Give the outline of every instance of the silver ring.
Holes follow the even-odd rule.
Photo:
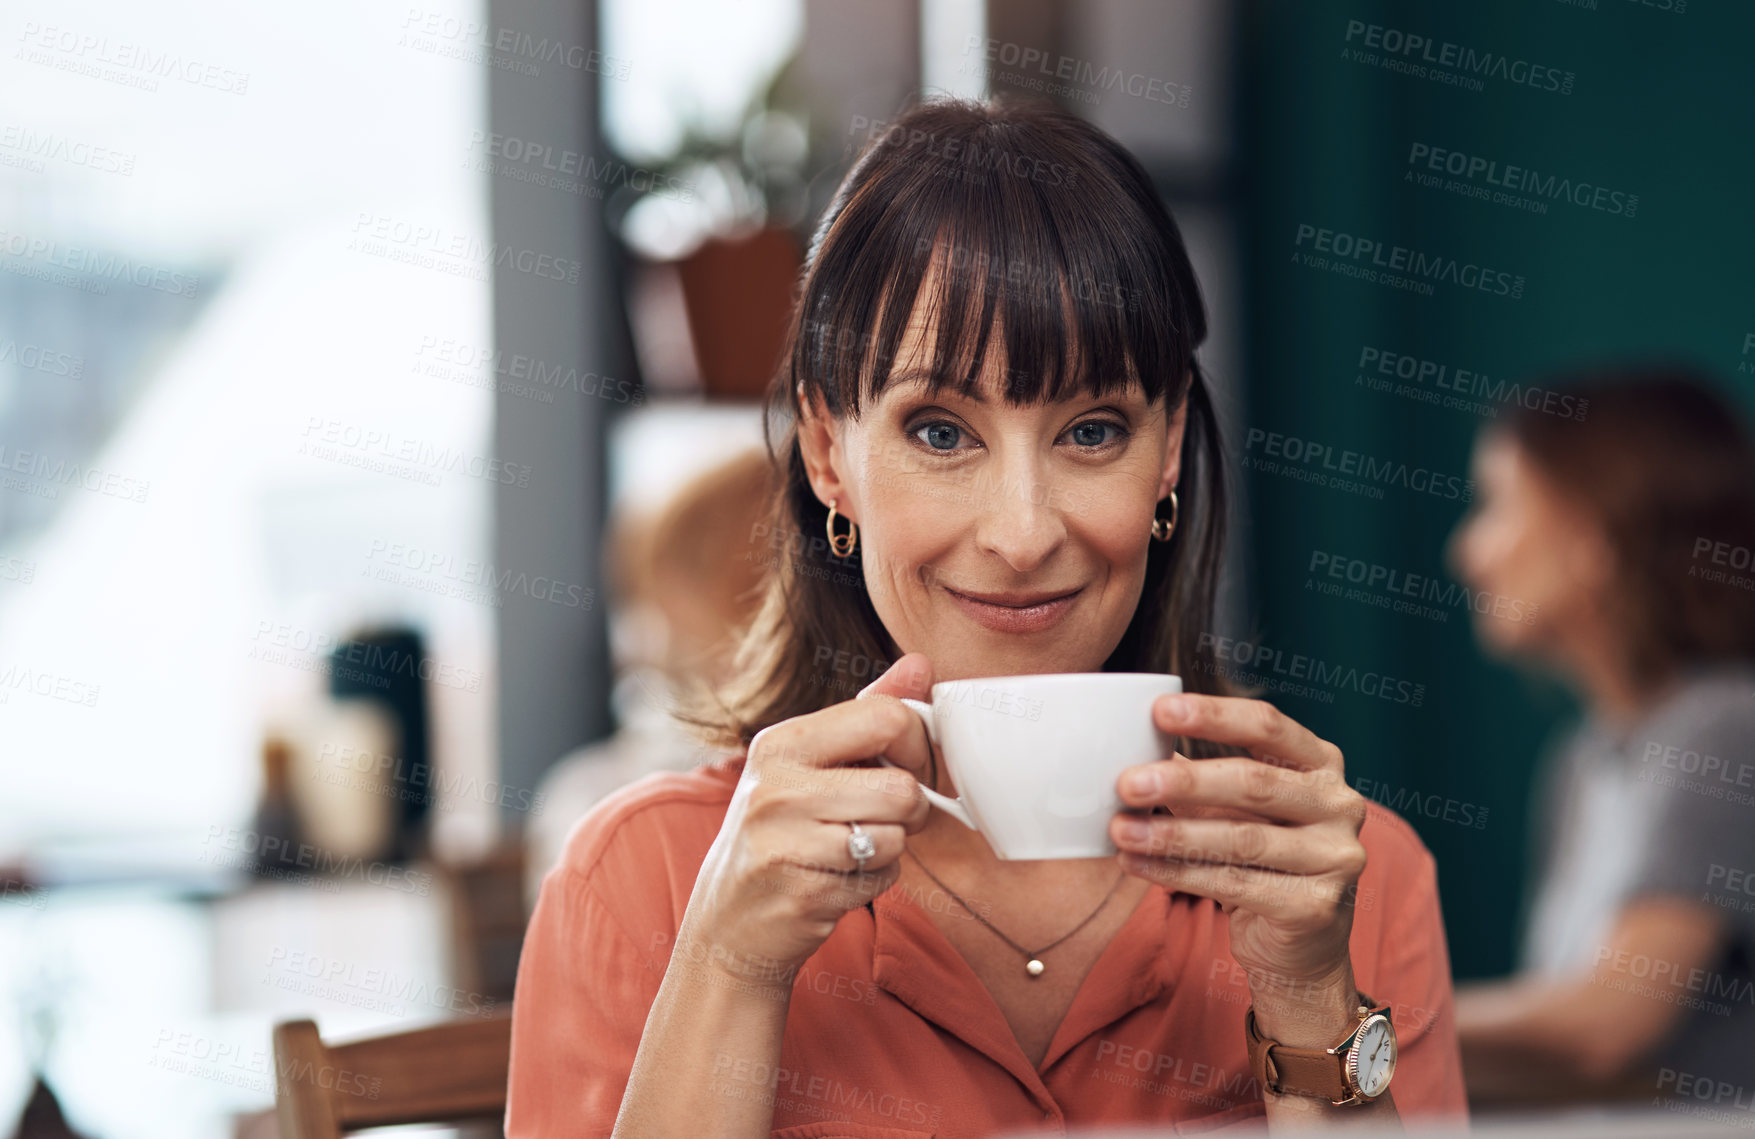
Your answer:
[[[850,822],[851,832],[847,840],[849,854],[856,862],[859,872],[863,873],[867,861],[875,855],[876,851],[875,843],[871,835],[864,831],[858,822]]]

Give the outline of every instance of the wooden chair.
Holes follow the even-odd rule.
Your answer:
[[[482,998],[509,1004],[513,996],[519,956],[530,915],[524,905],[525,848],[522,840],[508,840],[479,858],[466,863],[440,862],[437,869],[445,884],[452,924],[451,937],[456,987]]]
[[[311,1019],[279,1023],[272,1034],[277,1085],[276,1112],[282,1139],[333,1139],[366,1128],[415,1123],[442,1123],[502,1119],[506,1108],[511,1032],[510,1016],[447,1023],[341,1045],[326,1044]]]

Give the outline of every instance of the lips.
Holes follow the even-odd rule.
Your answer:
[[[1032,633],[1050,628],[1069,611],[1082,589],[1056,592],[1015,592],[976,594],[944,587],[946,592],[963,612],[983,627],[996,631],[1014,633]]]

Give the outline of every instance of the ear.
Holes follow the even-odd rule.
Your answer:
[[[841,424],[831,416],[818,398],[807,399],[801,390],[799,402],[801,412],[798,422],[798,442],[807,477],[813,492],[826,508],[831,501],[836,501],[838,514],[858,522],[858,507],[842,474],[845,467],[845,458],[841,443]]]
[[[1166,427],[1167,439],[1166,459],[1158,492],[1158,501],[1165,499],[1176,489],[1180,479],[1182,448],[1187,417],[1188,399],[1186,394],[1170,416]],[[1185,391],[1193,386],[1191,373],[1185,384]]]

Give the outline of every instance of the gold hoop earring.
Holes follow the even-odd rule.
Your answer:
[[[1168,520],[1157,517],[1155,510],[1151,530],[1152,537],[1162,543],[1169,540],[1175,528],[1179,513],[1179,505],[1175,490],[1169,493],[1169,499],[1172,509],[1172,514]]]
[[[836,535],[835,528],[838,499],[831,499],[826,525],[830,547],[835,556],[845,558],[851,555],[857,543],[858,535],[858,525],[848,518],[850,530],[846,535]]]

